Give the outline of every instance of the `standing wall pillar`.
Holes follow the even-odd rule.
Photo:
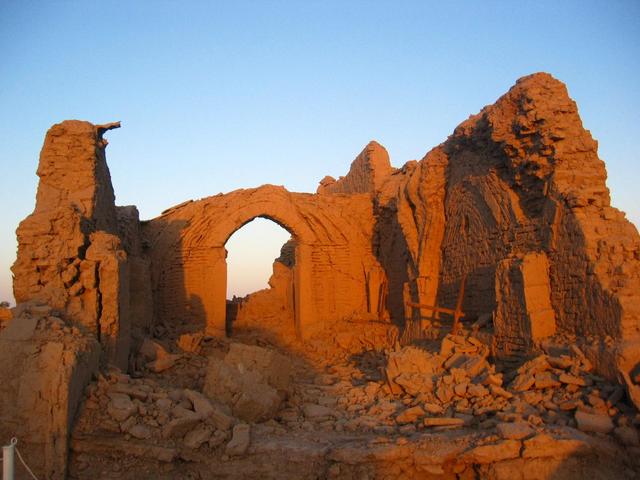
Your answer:
[[[312,285],[312,268],[311,257],[312,246],[300,243],[296,244],[296,255],[294,279],[295,299],[295,324],[297,337],[302,340],[308,339],[312,332],[315,318]]]

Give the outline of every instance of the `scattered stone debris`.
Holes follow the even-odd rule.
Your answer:
[[[457,335],[444,335],[436,347],[414,345],[379,351],[365,351],[341,361],[339,354],[320,371],[313,373],[300,359],[312,364],[319,360],[313,347],[294,355],[269,347],[232,342],[227,345],[204,346],[206,377],[202,378],[198,369],[187,371],[197,388],[175,388],[171,369],[151,377],[133,378],[112,368],[90,385],[74,431],[72,471],[85,478],[92,468],[79,460],[80,453],[113,468],[115,461],[99,457],[104,438],[122,438],[123,442],[136,444],[137,469],[181,457],[195,467],[200,462],[237,468],[241,472],[262,455],[292,456],[301,462],[336,462],[330,471],[338,478],[358,465],[376,465],[385,458],[382,471],[411,468],[416,472],[458,472],[471,468],[505,469],[512,474],[519,462],[543,459],[556,465],[580,451],[580,461],[591,468],[600,455],[621,455],[616,472],[630,472],[639,467],[630,452],[639,446],[638,435],[639,416],[616,386],[597,376],[576,349],[566,348],[566,353],[556,357],[542,353],[514,368],[493,364],[488,347],[465,329]],[[426,465],[422,452],[436,447],[428,442],[444,442],[440,448],[453,449],[451,455],[435,454]],[[582,381],[568,383],[557,380],[564,373]],[[219,372],[233,368],[233,375]],[[266,395],[264,399],[254,396],[257,392]],[[278,401],[271,404],[273,391]],[[260,417],[256,411],[269,413]]]

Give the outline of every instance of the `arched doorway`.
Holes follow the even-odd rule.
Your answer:
[[[254,189],[239,190],[177,205],[144,226],[144,232],[149,251],[154,299],[154,317],[169,324],[187,323],[213,337],[224,337],[226,332],[227,265],[225,245],[233,233],[255,218],[263,217],[275,222],[291,233],[296,242],[292,278],[295,318],[295,331],[297,338],[304,340],[341,319],[370,313],[371,294],[380,291],[374,272],[381,270],[372,250],[372,205],[368,196],[318,195],[288,192],[284,187],[267,185]]]
[[[290,231],[267,218],[258,216],[237,229],[229,238],[225,244],[227,269],[226,320],[225,326],[227,335],[244,330],[272,333],[276,332],[281,336],[295,336],[295,305],[294,294],[295,242]]]

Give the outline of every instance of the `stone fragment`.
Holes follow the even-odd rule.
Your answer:
[[[551,356],[547,357],[547,360],[552,367],[565,370],[570,368],[574,364],[571,358],[565,355],[559,357],[555,357]]]
[[[174,406],[171,410],[171,414],[176,418],[181,418],[197,416],[197,415],[194,411],[189,408],[186,408],[179,404]]]
[[[209,417],[213,412],[214,408],[209,399],[199,392],[185,388],[184,392],[184,396],[190,401],[193,406],[194,410],[200,417],[205,418]]]
[[[182,356],[178,354],[167,354],[166,356],[160,357],[146,365],[148,369],[156,373],[160,373],[173,367],[175,364]]]
[[[329,408],[321,405],[310,403],[305,403],[303,406],[303,410],[304,414],[307,419],[314,420],[330,418],[336,418],[336,412]]]
[[[140,347],[140,354],[143,358],[149,362],[151,362],[159,358],[165,357],[170,354],[161,344],[149,338],[145,338],[142,342],[142,344]]]
[[[273,388],[265,384],[253,384],[246,383],[232,407],[233,414],[242,420],[256,422],[254,421],[265,420],[271,418],[275,415],[281,403],[281,398]]]
[[[419,406],[415,406],[407,409],[400,413],[396,418],[396,422],[399,424],[405,424],[414,422],[425,415],[425,411]]]
[[[448,403],[453,398],[454,394],[452,386],[448,385],[442,382],[436,389],[436,396],[441,403]]]
[[[442,406],[438,405],[440,404],[426,402],[423,405],[424,410],[432,415],[437,414],[435,415],[440,414],[444,411]]]
[[[161,398],[157,400],[156,399],[155,404],[159,411],[163,412],[168,414],[171,410],[173,406],[173,402],[170,399],[166,398]]]
[[[505,460],[516,458],[520,456],[521,443],[516,440],[506,440],[496,444],[478,446],[467,452],[463,456],[465,460],[479,464],[487,464],[499,462]]]
[[[560,374],[558,378],[560,382],[564,383],[565,384],[581,386],[586,386],[586,382],[583,378],[568,374],[564,373]]]
[[[119,427],[121,432],[126,432],[135,425],[136,425],[136,418],[133,416],[131,416],[121,423]]]
[[[245,371],[254,372],[259,375],[266,384],[277,390],[287,390],[290,384],[292,374],[291,363],[286,357],[274,350],[256,346],[251,346],[238,343],[232,343],[229,351],[224,360],[226,364],[234,366],[241,372]]]
[[[112,387],[112,391],[125,394],[132,398],[138,399],[142,401],[146,400],[148,396],[147,392],[135,386],[129,384],[123,383],[117,383]]]
[[[509,399],[513,397],[513,394],[499,386],[491,384],[489,388],[493,396],[499,396],[504,398]]]
[[[216,426],[216,428],[222,431],[228,431],[232,427],[235,422],[234,418],[226,413],[220,408],[215,404],[212,412],[209,416],[211,423]]]
[[[207,442],[210,438],[212,433],[212,428],[204,424],[200,423],[194,429],[190,431],[185,435],[183,439],[183,443],[187,448],[194,449],[198,449],[203,443]]]
[[[468,377],[472,378],[479,374],[486,369],[487,365],[486,359],[487,353],[481,356],[472,356],[471,358],[467,358],[460,368],[466,371]],[[488,349],[486,352],[488,353]]]
[[[574,438],[562,439],[556,439],[550,435],[545,433],[541,433],[529,439],[523,441],[524,449],[522,455],[523,458],[542,458],[546,457],[555,458],[566,458],[570,456],[578,455],[589,448],[587,444],[582,440]]]
[[[578,407],[579,403],[575,400],[571,399],[573,400],[568,400],[559,404],[558,407],[559,405],[560,410],[567,411],[574,410]]]
[[[460,418],[452,417],[430,417],[423,420],[423,424],[428,427],[443,426],[460,426],[464,425],[464,420]]]
[[[551,372],[546,371],[544,372],[540,372],[535,374],[535,388],[537,389],[554,388],[560,386],[561,384],[555,377]]]
[[[123,422],[129,418],[132,415],[137,412],[137,406],[133,403],[128,395],[119,393],[109,393],[110,400],[107,406],[107,412],[112,418],[118,422]]]
[[[390,386],[398,391],[403,391],[402,386],[395,383],[395,379],[400,376],[404,379],[411,379],[408,385],[412,385],[417,376],[412,376],[409,374],[420,374],[425,380],[429,375],[433,375],[440,366],[442,362],[441,358],[437,358],[425,350],[415,347],[405,347],[398,351],[390,353],[385,371],[386,378]]]
[[[442,339],[440,349],[440,355],[444,358],[448,358],[453,352],[456,345],[449,337],[450,336],[446,336]]]
[[[151,438],[152,434],[151,430],[147,425],[137,424],[128,429],[127,433],[128,433],[135,438],[140,439],[147,439]]]
[[[535,378],[532,374],[528,373],[524,373],[517,376],[511,384],[512,389],[519,392],[526,391],[533,387],[535,383]]]
[[[608,415],[592,414],[578,410],[575,414],[575,419],[579,429],[586,432],[607,433],[611,432],[614,428],[613,422]]]
[[[290,380],[289,373],[291,368],[283,366],[280,357],[274,355],[268,350],[257,347],[249,350],[243,349],[233,349],[234,354],[230,356],[231,352],[223,360],[213,357],[209,359],[203,392],[213,401],[219,401],[230,406],[235,416],[247,422],[253,422],[272,418],[279,409],[282,399],[276,388],[267,382],[268,378],[274,385],[285,386]],[[240,359],[241,352],[247,353],[248,358]]]
[[[433,383],[430,375],[428,375],[417,373],[406,372],[400,374],[393,379],[393,383],[401,387],[408,395],[416,396],[421,393],[433,391]]]
[[[456,384],[454,387],[454,392],[456,396],[463,397],[466,395],[467,391],[468,384],[464,383],[460,384]]]
[[[471,397],[476,397],[481,398],[486,396],[489,394],[489,390],[485,387],[479,384],[471,384],[467,389],[467,395]]]
[[[170,421],[164,426],[162,430],[162,434],[163,438],[181,438],[189,431],[197,425],[201,421],[195,414],[193,415],[179,418],[175,418]]]
[[[515,422],[513,423],[499,423],[496,427],[500,436],[505,439],[521,440],[534,434],[535,430],[526,422]]]
[[[245,454],[250,444],[250,426],[244,423],[236,425],[233,429],[232,437],[226,447],[225,452],[227,455],[234,456],[240,456]]]

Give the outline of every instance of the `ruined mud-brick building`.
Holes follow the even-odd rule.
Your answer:
[[[152,220],[140,221],[135,206],[117,207],[105,157],[104,132],[115,125],[99,126],[75,120],[54,125],[46,135],[37,174],[40,178],[35,209],[18,227],[19,251],[13,268],[15,300],[42,302],[95,339],[104,361],[126,369],[137,339],[158,324],[169,324],[219,337],[229,333],[226,299],[226,242],[235,231],[256,217],[269,218],[288,230],[293,238],[275,265],[270,290],[255,293],[242,304],[237,324],[303,340],[350,327],[347,321],[386,322],[402,329],[432,313],[406,304],[454,306],[463,278],[467,282],[461,306],[467,320],[492,318],[491,340],[495,357],[527,355],[549,337],[573,335],[584,339],[583,349],[602,375],[627,383],[631,397],[639,398],[630,377],[640,360],[640,240],[637,230],[610,202],[604,163],[597,156],[597,143],[584,127],[563,83],[542,72],[519,80],[505,96],[461,124],[445,142],[431,150],[424,158],[393,169],[385,149],[374,141],[367,145],[344,177],[323,179],[316,194],[295,193],[270,185],[184,202]],[[74,406],[69,404],[62,424],[69,426]],[[13,356],[13,372],[25,369]]]

